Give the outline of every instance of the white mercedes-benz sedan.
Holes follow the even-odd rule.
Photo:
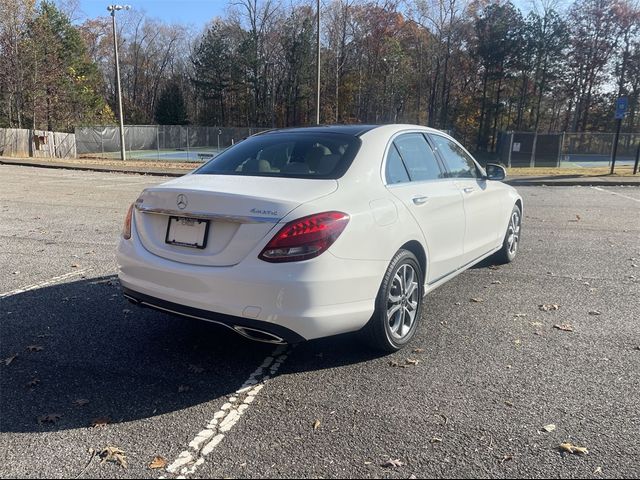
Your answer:
[[[491,255],[495,262],[511,262],[519,246],[523,201],[514,188],[500,182],[505,176],[504,167],[489,164],[485,171],[457,141],[440,131],[414,125],[349,125],[276,130],[255,135],[236,144],[191,173],[144,191],[128,211],[118,252],[119,276],[126,297],[136,304],[224,325],[251,339],[275,343],[289,343],[360,330],[376,349],[396,351],[412,340],[420,321],[424,295]]]

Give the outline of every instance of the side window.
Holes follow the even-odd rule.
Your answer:
[[[389,150],[386,163],[386,180],[387,184],[401,183],[410,181],[407,171],[399,154],[394,144],[392,144]]]
[[[449,171],[448,176],[459,178],[478,178],[479,176],[476,165],[472,158],[456,143],[446,138],[439,135],[430,135],[436,149],[440,154],[446,165]]]
[[[411,181],[417,181],[438,179],[444,177],[439,166],[434,153],[425,138],[421,133],[408,133],[395,138],[394,143],[405,165]]]

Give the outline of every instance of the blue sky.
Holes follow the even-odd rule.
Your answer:
[[[133,9],[144,11],[148,17],[155,18],[168,23],[181,23],[201,27],[215,16],[224,15],[229,0],[102,0],[79,0],[78,9],[82,12],[77,12],[74,16],[83,19],[108,15],[107,6],[111,4],[130,5]]]

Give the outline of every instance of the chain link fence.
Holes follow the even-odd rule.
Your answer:
[[[530,132],[501,132],[498,141],[497,153],[501,163],[510,167],[538,167],[581,168],[610,166],[612,157],[615,133],[560,133],[538,134]],[[620,134],[616,161],[616,165],[633,165],[640,143],[640,133],[626,133]]]
[[[201,162],[208,160],[224,149],[245,138],[266,129],[262,128],[183,126],[151,125],[147,126],[124,126],[125,147],[127,159],[152,161]],[[75,128],[77,154],[79,158],[106,159],[120,159],[120,139],[118,126],[90,126]]]

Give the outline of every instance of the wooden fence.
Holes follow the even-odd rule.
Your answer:
[[[0,156],[24,157],[47,158],[76,158],[76,143],[75,134],[25,129],[0,129]]]

